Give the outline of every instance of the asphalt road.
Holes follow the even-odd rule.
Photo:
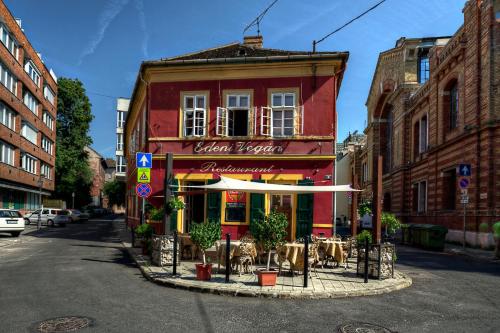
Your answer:
[[[339,325],[355,321],[376,324],[398,332],[500,332],[500,263],[477,261],[463,257],[399,247],[397,267],[412,276],[414,283],[412,287],[386,295],[332,300],[282,300],[220,296],[172,289],[147,282],[124,251],[110,220],[103,219],[73,225],[60,229],[46,229],[39,235],[22,235],[19,242],[9,242],[9,238],[0,236],[0,332],[32,332],[37,322],[61,316],[84,316],[94,319],[93,326],[77,332],[233,332],[238,331],[271,332],[336,332]]]

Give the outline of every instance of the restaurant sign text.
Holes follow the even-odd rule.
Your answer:
[[[272,143],[263,143],[241,142],[227,142],[223,143],[215,142],[208,143],[202,142],[198,142],[193,149],[195,153],[201,154],[210,153],[227,153],[256,154],[266,154],[283,153],[284,149],[282,145],[276,145]]]

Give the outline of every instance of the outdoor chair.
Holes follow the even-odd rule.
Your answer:
[[[239,277],[244,269],[245,274],[250,271],[254,275],[253,269],[254,265],[253,248],[254,247],[253,242],[244,241],[242,239],[238,250],[239,256],[235,258],[238,266]]]
[[[311,272],[313,269],[317,277],[319,275],[318,274],[316,270],[316,264],[318,260],[317,248],[316,244],[313,243],[309,245],[309,256],[307,266],[308,264],[309,272],[309,277],[312,277]],[[290,269],[292,273],[292,277],[294,275],[295,271],[300,272],[300,271],[304,272],[304,258],[302,254],[301,256],[297,257],[297,261],[292,265],[290,265]]]

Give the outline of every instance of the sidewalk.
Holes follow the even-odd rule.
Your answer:
[[[340,268],[327,268],[323,269],[317,268],[317,273],[312,272],[308,288],[303,288],[303,275],[292,276],[288,274],[278,277],[276,287],[260,287],[257,283],[257,278],[254,274],[230,275],[230,283],[225,283],[225,275],[217,273],[217,265],[214,264],[212,277],[211,281],[196,281],[195,264],[198,262],[184,261],[178,266],[176,276],[172,276],[172,267],[156,267],[151,264],[149,257],[142,255],[140,249],[131,247],[131,234],[127,230],[123,219],[114,220],[114,226],[120,237],[123,245],[138,266],[144,276],[149,280],[160,285],[183,289],[222,295],[283,298],[301,298],[316,299],[374,295],[386,293],[411,286],[412,282],[411,278],[401,272],[395,271],[394,278],[382,280],[370,279],[368,283],[364,283],[363,279],[356,275],[356,263],[351,261],[348,269]]]
[[[486,250],[468,247],[466,247],[464,251],[462,245],[447,243],[446,242],[444,252],[452,254],[465,256],[479,260],[487,261],[491,261],[500,263],[500,260],[495,260],[494,255],[494,250]]]

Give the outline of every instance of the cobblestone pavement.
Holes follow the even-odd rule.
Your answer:
[[[363,278],[356,275],[356,263],[351,259],[347,270],[343,267],[335,268],[318,268],[312,271],[307,288],[303,288],[303,274],[292,276],[288,271],[288,266],[283,267],[284,272],[278,277],[276,287],[262,287],[258,285],[257,276],[250,273],[240,275],[236,273],[231,274],[229,283],[225,283],[224,267],[219,274],[215,263],[213,267],[213,273],[210,281],[196,281],[195,265],[197,261],[183,261],[178,267],[176,276],[172,276],[172,267],[159,267],[152,265],[148,256],[143,256],[140,249],[132,247],[129,240],[130,234],[125,228],[124,222],[116,221],[116,226],[120,232],[123,244],[146,278],[158,284],[178,288],[224,295],[284,298],[333,298],[355,296],[377,295],[409,287],[412,283],[411,278],[400,272],[396,271],[393,278],[382,280],[369,279],[369,283],[364,283]]]

